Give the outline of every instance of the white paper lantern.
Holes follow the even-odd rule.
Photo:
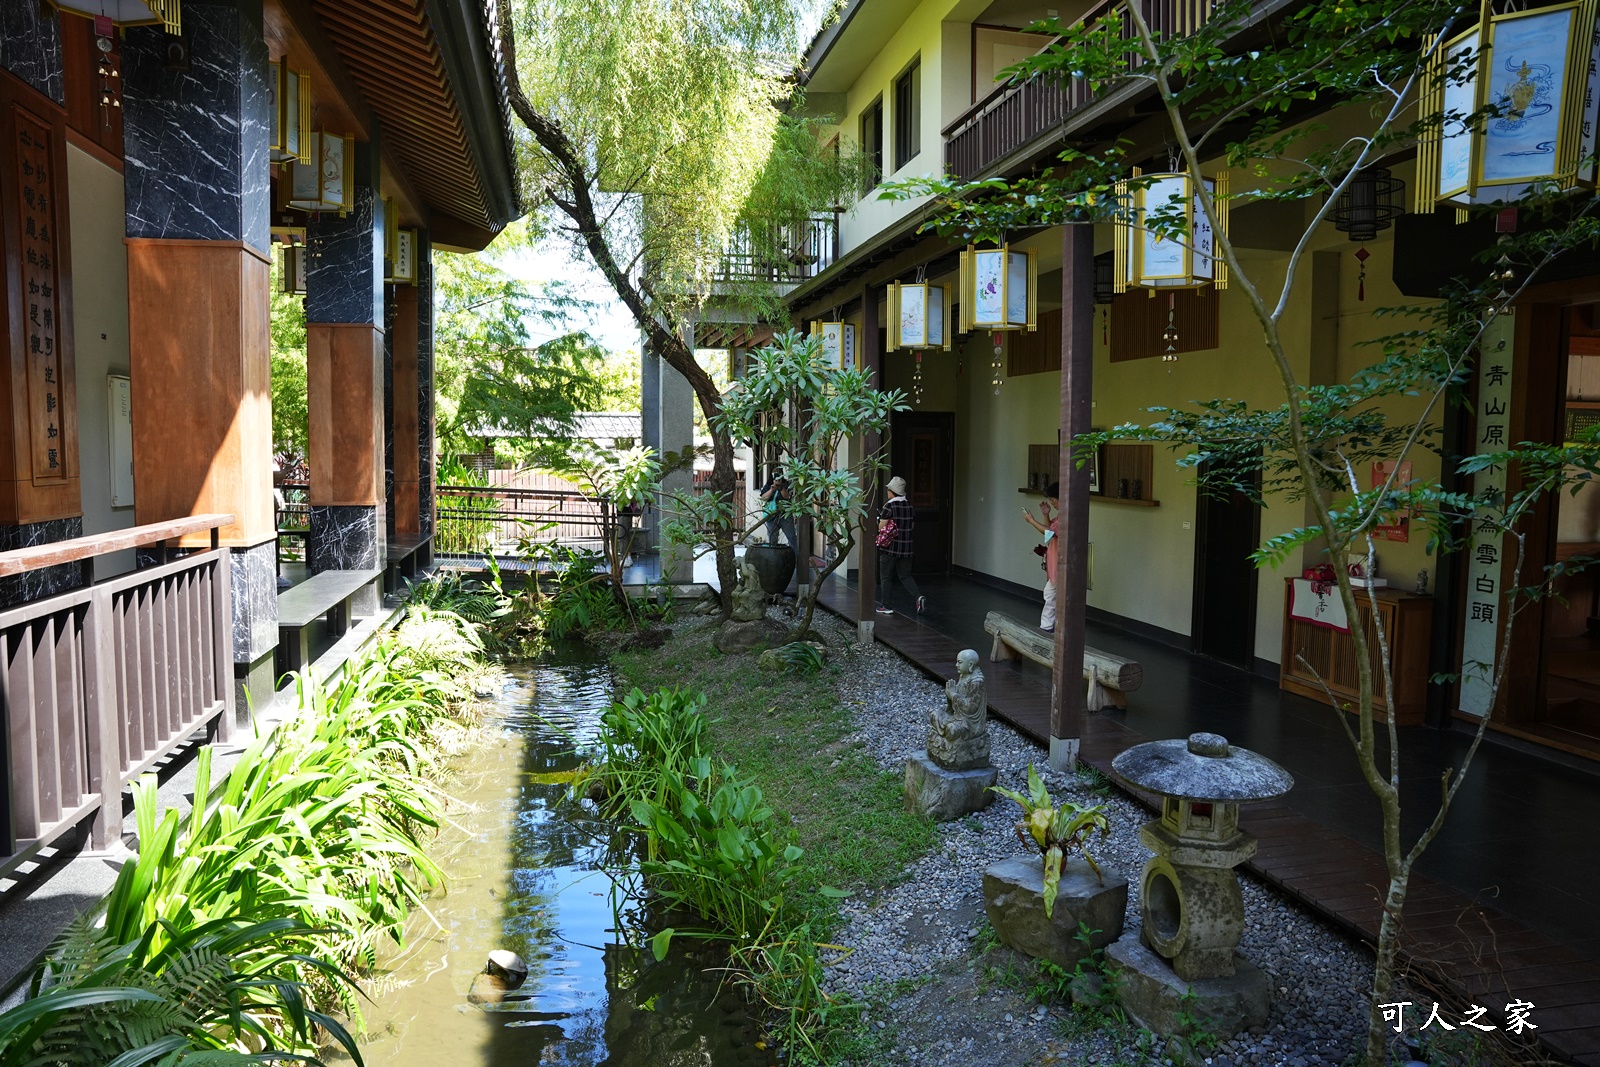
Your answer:
[[[1036,254],[1033,250],[1013,251],[1006,243],[995,249],[977,249],[971,245],[960,256],[959,284],[960,328],[963,333],[977,330],[998,331],[1037,330],[1037,271]]]
[[[925,283],[903,284],[891,283],[888,292],[888,350],[939,348],[949,350],[951,346],[951,332],[949,326],[951,298],[949,286]]]
[[[347,166],[353,155],[353,139],[348,136],[332,134],[325,132],[311,133],[307,136],[305,161],[291,164],[289,207],[308,212],[332,211],[345,212],[353,206],[353,191]]]
[[[1121,293],[1129,288],[1162,289],[1200,288],[1211,284],[1222,290],[1227,287],[1227,267],[1215,254],[1216,235],[1191,176],[1181,171],[1143,175],[1135,168],[1136,187],[1125,183],[1118,192],[1127,206],[1126,217],[1115,226],[1115,291]],[[1212,198],[1224,235],[1228,220],[1227,174],[1202,179]],[[1185,237],[1170,237],[1151,229],[1148,220],[1153,216],[1169,216],[1175,208],[1183,213]]]
[[[811,334],[822,338],[824,356],[829,366],[842,370],[855,369],[857,365],[856,342],[856,328],[853,324],[841,321],[818,321],[812,323]]]

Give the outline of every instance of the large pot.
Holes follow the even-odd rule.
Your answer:
[[[759,543],[748,546],[743,558],[755,567],[763,591],[770,595],[779,595],[785,591],[794,575],[796,567],[796,559],[794,551],[790,546],[781,544]]]

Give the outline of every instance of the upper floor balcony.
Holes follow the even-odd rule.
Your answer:
[[[715,283],[765,283],[791,288],[821,274],[839,258],[838,213],[820,213],[799,224],[774,226],[758,241],[747,228],[735,233],[714,276]]]
[[[1097,96],[1084,80],[1047,81],[1038,77],[1002,83],[943,129],[945,171],[952,177],[966,181],[998,174],[1060,134],[1075,112],[1093,102]],[[1140,0],[1145,18],[1158,37],[1189,35],[1206,22],[1212,10],[1212,0]],[[1094,23],[1109,15],[1121,21],[1121,39],[1132,42],[1137,37],[1126,0],[1101,0],[1082,16],[1080,23]]]

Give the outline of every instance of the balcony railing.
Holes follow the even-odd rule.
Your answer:
[[[984,176],[995,164],[1020,149],[1056,131],[1075,110],[1091,102],[1096,95],[1084,80],[1075,78],[1057,81],[1032,78],[1018,82],[1003,83],[944,129],[946,169],[951,176],[965,181]],[[1146,21],[1159,37],[1183,36],[1194,32],[1209,18],[1213,0],[1136,0],[1143,3]],[[1082,23],[1096,22],[1109,14],[1121,20],[1121,40],[1132,42],[1137,37],[1133,21],[1127,10],[1127,0],[1103,0],[1083,16]],[[1134,62],[1131,49],[1128,63]]]
[[[803,223],[777,228],[763,250],[759,249],[748,230],[735,233],[716,273],[716,280],[724,282],[759,282],[794,285],[815,277],[835,262],[839,255],[837,214],[830,213],[814,216]]]
[[[5,728],[0,737],[0,873],[7,872],[91,818],[95,846],[102,849],[121,832],[123,787],[215,721],[220,739],[227,739],[234,719],[232,606],[228,549],[217,547],[217,528],[233,523],[232,515],[206,515],[0,553],[0,577],[36,572],[46,567],[77,565],[90,575],[95,557],[146,545],[176,545],[181,537],[211,530],[211,548],[0,613],[0,690]]]

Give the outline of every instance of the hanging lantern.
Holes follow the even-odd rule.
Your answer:
[[[895,282],[888,287],[888,350],[939,348],[947,350],[951,347],[950,316],[950,290],[948,286],[925,283],[903,284]]]
[[[398,284],[414,284],[416,280],[417,252],[417,231],[413,229],[398,229],[396,236],[396,249],[393,264],[393,281]]]
[[[1003,331],[1023,330],[1034,331],[1037,327],[1037,262],[1034,250],[1014,251],[1005,243],[997,249],[977,249],[971,246],[960,254],[958,293],[961,333],[976,330]]]
[[[280,271],[280,290],[287,294],[305,294],[307,290],[306,284],[307,248],[300,244],[286,244],[284,248]]]
[[[161,24],[166,33],[176,35],[182,32],[180,5],[179,0],[46,0],[55,8],[92,18],[107,18],[119,26]]]
[[[1211,284],[1220,290],[1227,287],[1227,265],[1215,255],[1215,233],[1191,177],[1185,172],[1167,172],[1144,175],[1135,167],[1133,177],[1141,179],[1139,188],[1132,188],[1126,183],[1119,187],[1119,195],[1127,206],[1126,218],[1115,227],[1113,290],[1121,294],[1131,287],[1155,289],[1200,288]],[[1188,240],[1174,239],[1148,229],[1146,220],[1151,214],[1168,215],[1174,207],[1182,207]],[[1226,173],[1202,180],[1213,199],[1222,233],[1227,233],[1228,207],[1228,178]]]
[[[842,370],[855,369],[857,365],[856,346],[856,328],[853,324],[841,321],[818,321],[812,323],[811,334],[822,338],[824,356],[829,366]]]
[[[1444,203],[1460,207],[1519,200],[1539,181],[1554,182],[1562,189],[1594,185],[1595,125],[1600,109],[1593,73],[1600,69],[1600,40],[1595,37],[1596,1],[1582,1],[1491,16],[1488,4],[1478,24],[1439,47],[1435,37],[1426,43],[1433,52],[1424,75],[1420,114],[1442,116],[1441,125],[1419,139],[1415,209],[1425,213]],[[1499,113],[1469,129],[1462,119],[1492,105]],[[1469,73],[1456,82],[1446,75],[1465,66]]]
[[[1333,208],[1331,218],[1336,230],[1348,233],[1351,241],[1364,243],[1374,240],[1377,233],[1390,227],[1394,219],[1403,214],[1404,182],[1392,176],[1388,169],[1375,167],[1362,170],[1352,177]]]
[[[271,162],[282,163],[305,159],[304,144],[310,124],[311,94],[309,73],[290,70],[286,63],[271,63],[270,67],[269,86],[271,116],[270,121],[269,145]]]
[[[353,191],[347,175],[347,161],[352,153],[352,137],[321,132],[307,135],[305,161],[291,164],[289,207],[308,212],[331,211],[346,212],[353,206]]]

